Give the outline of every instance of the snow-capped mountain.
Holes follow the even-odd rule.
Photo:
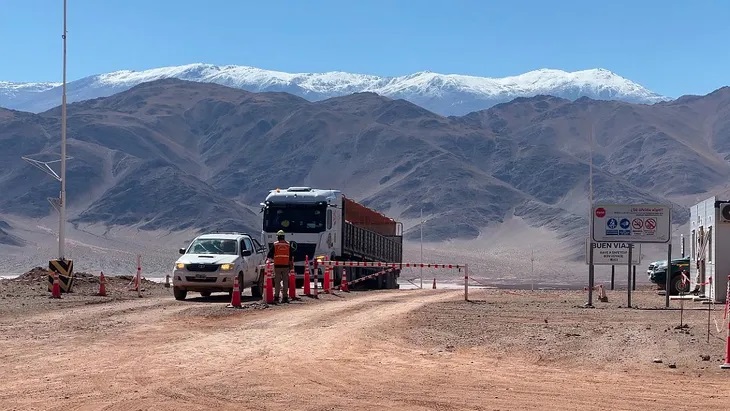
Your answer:
[[[313,73],[289,73],[244,66],[219,66],[207,64],[191,64],[138,71],[124,70],[91,76],[67,83],[67,95],[70,102],[109,96],[145,82],[166,78],[175,78],[199,82],[210,82],[255,92],[274,91],[287,92],[313,101],[360,92],[372,92],[392,98],[402,98],[441,115],[462,115],[521,97],[540,95],[551,95],[573,100],[582,97],[604,100],[618,100],[636,103],[654,103],[669,99],[605,69],[595,69],[572,72],[548,69],[535,70],[521,75],[501,78],[492,78],[428,72],[421,72],[399,77],[387,77],[339,72]],[[23,111],[41,112],[59,105],[61,100],[61,86],[56,83],[16,83],[0,82],[0,106]]]

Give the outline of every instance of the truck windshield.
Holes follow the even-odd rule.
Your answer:
[[[315,233],[325,231],[325,226],[326,206],[314,205],[305,205],[297,204],[295,205],[271,205],[265,209],[263,221],[263,229],[267,232],[275,232],[279,230],[296,233]]]
[[[187,250],[187,254],[217,254],[236,255],[237,253],[236,240],[228,239],[196,239]]]

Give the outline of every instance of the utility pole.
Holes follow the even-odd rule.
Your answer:
[[[60,182],[60,192],[58,197],[47,198],[53,208],[59,213],[58,246],[58,258],[49,260],[49,267],[53,274],[49,274],[49,284],[54,283],[56,274],[63,292],[71,292],[74,280],[73,275],[73,261],[66,258],[66,252],[65,248],[67,203],[66,198],[66,161],[72,157],[67,157],[66,151],[67,130],[66,89],[67,75],[66,71],[67,49],[67,0],[63,0],[63,32],[62,36],[63,44],[63,73],[61,115],[61,160],[45,161],[35,159],[25,155],[21,158]],[[60,161],[60,176],[50,165]]]
[[[533,292],[534,290],[534,283],[535,279],[534,278],[534,248],[531,248],[531,271],[532,287],[531,287]]]
[[[66,18],[67,0],[64,0],[63,8],[63,76],[62,95],[61,118],[61,162],[60,179],[61,186],[59,210],[59,260],[65,261],[65,239],[66,217],[66,113],[66,57],[67,31]]]

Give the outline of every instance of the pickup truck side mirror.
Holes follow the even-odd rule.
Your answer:
[[[183,255],[184,253],[185,255],[185,250],[186,252],[185,248],[180,248],[179,250],[179,254]]]
[[[248,256],[252,255],[252,251],[251,250],[245,249],[246,250],[242,250],[241,253],[242,256]]]

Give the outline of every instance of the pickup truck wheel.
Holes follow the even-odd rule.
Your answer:
[[[251,291],[253,298],[263,298],[264,280],[265,275],[263,270],[262,269],[259,273],[259,277],[257,283],[252,285],[251,287]]]
[[[671,289],[671,295],[677,295],[681,292],[685,293],[689,292],[690,285],[688,280],[683,286],[682,283],[682,275],[677,275],[672,278],[670,285]]]
[[[176,300],[183,300],[185,299],[187,294],[187,290],[181,289],[178,287],[173,287],[173,293]]]

